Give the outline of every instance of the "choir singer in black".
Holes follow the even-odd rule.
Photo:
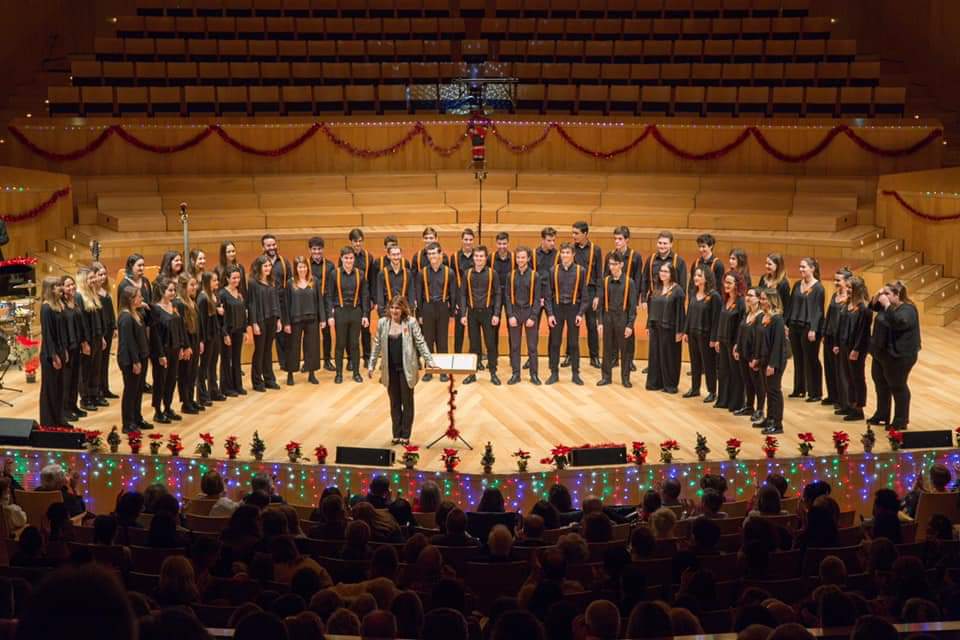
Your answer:
[[[461,308],[465,310],[465,316],[460,321],[468,327],[471,349],[477,354],[479,363],[481,334],[487,353],[491,383],[498,387],[501,383],[496,371],[497,367],[497,346],[496,333],[498,329],[500,312],[502,302],[498,276],[491,267],[487,265],[488,253],[486,246],[480,246],[473,250],[474,267],[464,274],[464,282],[461,292]],[[471,374],[464,379],[464,384],[476,383],[476,374]]]
[[[358,383],[363,382],[359,370],[361,327],[369,327],[369,312],[370,306],[368,288],[365,273],[355,267],[356,256],[352,247],[344,247],[340,253],[341,266],[335,270],[334,283],[328,283],[328,299],[327,308],[332,310],[327,322],[330,328],[335,328],[336,336],[336,374],[334,382],[340,385],[343,381],[343,361],[344,351],[348,351],[349,367],[353,374],[353,380]]]
[[[560,349],[566,327],[567,346],[574,384],[583,385],[583,381],[579,374],[579,334],[590,300],[587,294],[587,269],[574,262],[574,249],[572,243],[563,243],[560,248],[560,262],[551,269],[547,283],[548,289],[544,297],[550,330],[549,335],[549,363],[551,374],[545,384],[550,385],[557,383],[560,363]]]
[[[433,241],[426,249],[426,260],[424,268],[416,273],[417,295],[416,311],[419,315],[419,319],[428,348],[435,353],[447,353],[448,347],[450,318],[459,299],[457,285],[458,277],[455,271],[446,264],[440,245]],[[447,382],[448,374],[440,374],[440,382]],[[423,381],[432,381],[432,374],[424,374]],[[463,324],[455,323],[459,329],[463,329]]]
[[[521,381],[521,366],[520,355],[522,334],[526,334],[526,340],[531,383],[541,385],[538,375],[538,327],[542,296],[540,275],[531,267],[532,249],[522,245],[515,252],[516,269],[510,271],[506,282],[507,292],[504,296],[507,312],[512,375],[507,384],[512,385]]]
[[[597,386],[603,386],[611,384],[613,361],[618,358],[620,364],[622,385],[626,388],[632,387],[630,372],[633,355],[628,348],[634,344],[630,339],[633,335],[638,296],[638,287],[623,271],[624,266],[623,257],[615,251],[608,254],[607,261],[608,275],[604,276],[602,284],[598,292],[600,294],[598,331],[603,343],[602,377]]]

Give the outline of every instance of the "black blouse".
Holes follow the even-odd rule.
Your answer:
[[[689,335],[709,335],[711,341],[715,340],[717,324],[722,306],[722,300],[720,294],[715,290],[702,299],[698,299],[696,292],[691,292],[687,312],[684,332]]]
[[[149,349],[145,326],[128,312],[124,311],[120,315],[118,322],[118,339],[117,356],[118,364],[122,367],[127,367],[146,361],[149,355]]]
[[[225,310],[222,321],[222,325],[224,334],[230,334],[244,329],[248,325],[247,316],[247,307],[243,297],[234,297],[225,287],[219,291],[219,299]]]
[[[67,349],[61,333],[63,328],[62,313],[54,309],[49,305],[45,303],[41,307],[40,317],[41,325],[41,345],[40,356],[52,364],[54,356],[60,356],[62,361]]]
[[[60,315],[60,337],[65,349],[70,350],[78,348],[83,337],[82,322],[82,312],[79,307],[75,306],[72,308],[64,304],[64,308]]]
[[[222,335],[223,320],[221,315],[217,313],[217,308],[220,304],[218,300],[214,299],[212,305],[210,299],[206,292],[200,292],[197,298],[197,303],[198,317],[200,328],[200,338],[205,344],[208,349],[212,343],[218,343]]]
[[[824,323],[823,332],[824,336],[836,338],[840,335],[841,316],[847,305],[843,302],[838,302],[836,293],[831,299],[828,305]]]
[[[762,321],[765,313],[759,312],[750,323],[749,319],[749,314],[745,312],[740,323],[736,341],[737,349],[741,362],[745,361],[748,362],[755,359],[759,359],[760,355],[760,351],[759,346],[762,339]]]
[[[671,329],[678,333],[683,331],[685,322],[684,295],[683,286],[676,285],[665,295],[661,295],[659,287],[650,298],[648,309],[648,328]]]
[[[104,336],[111,337],[117,326],[117,319],[112,297],[108,294],[104,295],[100,295],[102,322],[104,332]]]
[[[840,310],[840,319],[837,337],[838,344],[844,345],[847,349],[864,354],[868,351],[870,340],[870,327],[872,320],[872,312],[865,304],[861,304],[852,311],[844,304]]]
[[[716,337],[717,341],[730,345],[736,343],[738,329],[745,311],[745,304],[742,298],[738,298],[731,309],[727,304],[723,304],[719,316]]]
[[[81,342],[86,342],[90,344],[104,336],[103,318],[101,309],[87,310],[84,305],[83,297],[78,293],[75,298],[76,302],[76,307],[80,310],[81,324]]]
[[[153,301],[153,289],[149,280],[145,276],[141,280],[140,289],[143,300],[147,307],[141,307],[141,315],[148,327],[150,323],[149,314],[150,306]],[[125,289],[137,286],[129,277],[125,277],[120,283],[117,288],[118,301],[121,294]]]
[[[917,308],[911,304],[901,304],[895,308],[891,305],[883,312],[890,328],[890,339],[887,347],[889,354],[895,357],[915,357],[921,348],[921,339]]]
[[[762,329],[759,358],[763,366],[769,366],[781,371],[785,366],[788,358],[788,347],[784,322],[780,315],[773,315],[765,318],[761,325]]]
[[[238,290],[245,299],[247,296],[247,278],[244,266],[238,263],[230,266],[235,266],[239,269],[240,277],[240,281],[238,286]],[[225,268],[219,265],[215,268],[215,272],[217,273],[220,286],[225,289],[228,282],[226,272],[229,267]]]
[[[166,311],[158,304],[153,304],[151,308],[151,319],[152,323],[150,333],[151,353],[159,357],[190,346],[182,318],[179,314]]]
[[[780,297],[782,305],[784,319],[789,317],[792,296],[789,281],[785,276],[774,285],[769,284],[764,274],[759,280],[757,285],[763,288],[775,289]]]
[[[271,284],[264,284],[252,279],[248,284],[249,295],[247,299],[248,319],[249,324],[263,325],[270,320],[274,321],[281,317],[280,299],[279,290]]]
[[[291,277],[288,281],[285,299],[286,303],[283,316],[283,324],[292,324],[298,322],[309,322],[316,321],[325,322],[325,310],[322,298],[322,294],[319,289],[319,283],[315,283],[314,286],[302,287],[297,286],[295,282]]]
[[[819,334],[823,329],[825,292],[821,282],[817,281],[806,292],[802,292],[801,281],[795,285],[791,303],[791,318],[787,320],[789,324],[804,328],[808,331],[813,331]]]

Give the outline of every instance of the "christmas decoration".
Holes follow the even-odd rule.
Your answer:
[[[861,441],[865,453],[870,453],[872,452],[876,442],[876,435],[869,424],[868,424],[865,432],[861,436]]]
[[[454,387],[454,378],[450,375],[448,385],[448,409],[447,413],[448,421],[448,426],[444,436],[451,440],[456,440],[460,437],[460,433],[456,427],[455,416],[455,410],[456,408],[455,399],[458,392]]]
[[[314,450],[315,457],[316,463],[321,465],[326,464],[326,459],[328,455],[328,451],[326,447],[322,444],[317,446]]]
[[[742,445],[742,441],[736,438],[729,438],[726,442],[725,449],[730,460],[735,460],[739,453]]]
[[[633,462],[635,465],[640,466],[644,464],[647,460],[648,452],[644,442],[640,441],[634,441],[631,446],[632,454],[628,459],[629,462]]]
[[[158,455],[162,444],[163,435],[159,433],[154,433],[147,436],[150,440],[149,444],[150,454],[153,455]]]
[[[801,456],[808,456],[812,450],[815,439],[812,433],[808,432],[798,434],[799,441],[799,449]]]
[[[899,451],[902,445],[903,441],[903,433],[894,429],[889,429],[887,432],[887,437],[892,451]]]
[[[444,448],[441,457],[447,472],[454,472],[456,467],[460,461],[458,454],[458,450],[450,448]]]
[[[195,451],[201,458],[208,458],[212,453],[214,442],[213,436],[209,433],[201,433],[199,436],[201,440],[196,446]]]
[[[250,451],[256,461],[262,461],[266,448],[266,444],[260,437],[258,431],[255,431],[250,445]]]
[[[168,440],[166,446],[171,456],[178,456],[183,449],[183,445],[180,436],[175,433],[169,433]]]
[[[519,449],[510,455],[513,457],[517,458],[517,462],[518,472],[527,472],[528,462],[531,456],[530,452]]]
[[[402,462],[407,469],[414,469],[420,458],[419,450],[419,446],[413,445],[404,445],[404,452],[402,456]]]
[[[774,458],[779,447],[779,443],[776,437],[771,435],[766,435],[762,449],[768,459]]]
[[[491,442],[487,442],[481,459],[481,464],[483,467],[484,473],[488,474],[492,473],[492,468],[495,461],[495,458]]]
[[[708,454],[709,454],[710,450],[708,446],[706,437],[697,432],[696,437],[695,453],[697,454],[698,460],[705,461]]]
[[[660,461],[665,464],[670,464],[673,459],[673,452],[679,450],[680,448],[676,440],[667,440],[660,443]]]
[[[897,190],[882,190],[881,194],[887,197],[891,197],[905,209],[912,214],[920,218],[930,221],[939,222],[948,221],[952,221],[960,219],[960,213],[942,216],[931,215],[924,212],[909,204]]]
[[[102,446],[102,440],[101,438],[102,432],[98,430],[90,430],[84,432],[89,453],[98,453]]]
[[[142,444],[142,435],[140,431],[131,431],[126,434],[128,445],[133,455],[138,455]]]
[[[559,444],[551,450],[551,455],[540,460],[541,464],[552,464],[558,472],[562,470],[568,465],[568,457],[571,450],[569,447]]]
[[[224,445],[228,458],[228,459],[233,460],[237,458],[241,448],[237,436],[231,435],[225,440]]]
[[[293,463],[298,463],[303,456],[301,450],[301,444],[296,441],[290,441],[284,446],[290,462]]]
[[[52,193],[50,197],[32,208],[22,212],[6,214],[0,215],[0,219],[9,224],[14,224],[36,218],[48,210],[62,198],[66,197],[70,193],[71,189],[67,186]]]
[[[113,426],[107,437],[107,442],[109,447],[110,453],[119,453],[119,446],[121,443],[121,438],[116,426]]]
[[[832,434],[833,443],[838,455],[844,455],[847,451],[850,439],[848,434],[843,431],[837,431]]]

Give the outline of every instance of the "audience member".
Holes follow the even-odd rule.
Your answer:
[[[42,468],[40,475],[40,485],[36,490],[43,491],[60,491],[68,513],[71,518],[86,513],[86,507],[83,498],[79,493],[79,472],[73,471],[68,479],[63,467],[58,464],[50,464]]]
[[[27,523],[27,517],[22,508],[13,502],[12,484],[13,480],[12,477],[4,476],[0,476],[0,504],[3,510],[4,523],[8,532],[16,532],[23,528]]]
[[[607,600],[595,600],[588,605],[584,615],[587,637],[597,640],[615,640],[619,637],[620,619],[620,614],[615,604]]]
[[[397,636],[403,638],[419,638],[424,624],[424,612],[422,603],[418,595],[412,591],[404,591],[397,594],[391,605],[391,611],[394,615],[397,623]]]
[[[491,636],[491,640],[514,640],[520,638],[527,640],[546,640],[545,630],[539,620],[527,611],[515,610],[504,613],[498,620]]]
[[[170,607],[194,604],[200,602],[200,595],[196,586],[196,578],[193,567],[189,559],[184,556],[168,556],[161,565],[158,587],[154,595],[155,600],[163,607]]]
[[[661,601],[653,602],[641,602],[635,605],[630,613],[626,628],[626,638],[657,638],[674,635],[671,621],[669,608]]]
[[[208,515],[212,517],[227,517],[233,513],[240,504],[232,500],[225,495],[226,489],[222,478],[219,472],[214,469],[210,469],[201,477],[201,493],[200,498],[207,500],[215,500],[208,513],[200,515]]]
[[[421,513],[436,513],[441,503],[441,494],[440,489],[436,482],[427,479],[421,486],[418,500],[415,505],[415,511]]]
[[[671,478],[663,482],[660,493],[662,500],[662,506],[669,507],[676,507],[683,506],[680,499],[681,487],[680,482],[675,479]]]
[[[321,500],[319,512],[320,518],[319,524],[315,525],[310,531],[310,537],[325,540],[344,540],[347,524],[347,517],[342,496],[331,493]]]
[[[444,525],[445,533],[435,534],[430,540],[430,544],[438,546],[455,546],[459,547],[468,546],[479,546],[479,541],[466,532],[466,515],[462,509],[454,508],[448,513],[444,519]]]
[[[388,476],[381,474],[376,474],[371,480],[365,500],[371,504],[375,509],[387,509],[391,502],[390,482]]]
[[[677,521],[677,517],[674,511],[667,507],[662,507],[651,513],[650,522],[655,538],[659,540],[670,539],[675,538],[675,530]]]
[[[428,612],[424,617],[420,640],[468,640],[468,628],[466,619],[460,611],[446,608],[435,608]]]

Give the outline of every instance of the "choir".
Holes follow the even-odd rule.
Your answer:
[[[909,425],[909,376],[921,347],[918,315],[902,282],[890,282],[871,298],[862,279],[843,267],[834,274],[834,289],[828,302],[816,259],[803,257],[792,288],[781,254],[768,254],[759,280],[752,280],[746,251],[733,248],[726,264],[714,254],[715,238],[708,233],[697,237],[698,255],[688,276],[686,262],[673,249],[673,234],[663,230],[647,260],[629,246],[630,230],[622,225],[613,231],[614,249],[605,256],[590,237],[588,224],[579,221],[571,227],[571,241],[557,245],[557,230],[544,227],[539,246],[511,248],[509,234],[498,232],[494,252],[476,244],[473,230],[464,229],[456,252],[444,255],[436,229],[424,229],[422,247],[407,261],[394,235],[384,238],[385,253],[377,260],[364,247],[364,231],[353,228],[335,261],[324,258],[324,238],[310,238],[307,253],[291,261],[281,255],[275,235],[261,237],[262,252],[245,271],[232,241],[221,243],[217,265],[209,265],[203,250],[164,253],[155,283],[145,278],[143,255],[129,256],[114,305],[104,265],[95,262],[72,276],[45,278],[42,284],[40,422],[45,425],[67,425],[110,403],[109,356],[114,349],[123,380],[121,403],[124,431],[152,429],[141,413],[142,394],[150,394],[154,424],[182,420],[173,405],[176,392],[181,414],[197,414],[216,403],[245,394],[241,358],[244,341],[254,344],[248,382],[257,393],[278,389],[273,355],[291,386],[300,372],[314,385],[321,370],[335,373],[334,382],[343,383],[344,361],[354,382],[362,382],[360,366],[368,366],[371,310],[382,318],[390,301],[402,296],[419,323],[430,352],[447,352],[450,319],[454,319],[453,351],[463,351],[466,342],[496,386],[501,320],[507,324],[511,386],[521,382],[521,369],[528,369],[531,384],[541,385],[537,356],[540,324],[545,316],[548,327],[549,386],[558,383],[560,366],[570,367],[574,384],[581,385],[579,348],[581,327],[586,330],[590,364],[602,371],[598,386],[612,385],[614,367],[619,366],[621,385],[631,387],[637,311],[646,310],[649,352],[645,389],[673,394],[679,393],[682,343],[690,352],[690,386],[682,398],[704,397],[703,402],[748,419],[765,434],[782,433],[784,400],[780,382],[788,359],[794,360],[791,397],[831,406],[844,421],[861,421],[903,430]],[[876,411],[867,419],[866,354],[876,393]],[[520,364],[523,344],[529,357]]]

